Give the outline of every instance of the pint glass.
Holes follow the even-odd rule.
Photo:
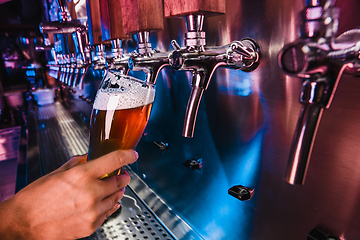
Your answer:
[[[155,90],[154,85],[140,80],[130,76],[123,75],[117,72],[107,71],[101,83],[96,95],[91,115],[90,126],[90,137],[88,155],[88,160],[92,160],[116,150],[125,149],[134,149],[141,137],[147,124],[150,114],[155,95]],[[115,171],[104,176],[105,177],[116,175],[120,173],[121,169]]]

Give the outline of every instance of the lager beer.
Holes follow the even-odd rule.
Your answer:
[[[90,126],[90,138],[88,156],[88,160],[92,160],[116,150],[123,149],[134,149],[141,137],[147,124],[150,114],[152,104],[154,100],[155,92],[154,85],[145,82],[132,77],[123,75],[119,73],[107,71],[96,95],[91,115]],[[121,169],[104,176],[105,177],[119,174]]]

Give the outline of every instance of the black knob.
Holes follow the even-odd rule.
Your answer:
[[[340,238],[329,235],[316,228],[313,228],[309,234],[308,233],[307,240],[340,240]]]
[[[187,160],[183,162],[183,165],[191,169],[198,169],[202,168],[203,164],[202,158],[199,159]]]
[[[304,70],[306,63],[306,55],[303,50],[304,45],[291,44],[283,49],[280,53],[279,58],[279,64],[283,69],[286,73],[292,74],[296,74],[301,72]]]
[[[242,201],[248,200],[252,198],[254,194],[255,189],[251,188],[248,188],[244,186],[240,185],[236,185],[236,186],[231,187],[228,191],[229,194],[234,197]]]
[[[177,51],[173,51],[169,56],[169,62],[172,67],[176,70],[178,70],[183,66],[184,62],[183,56],[181,52]]]

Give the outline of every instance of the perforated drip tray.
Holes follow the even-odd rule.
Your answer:
[[[133,193],[131,189],[127,187],[125,194],[121,202],[122,207],[105,221],[103,225],[92,235],[83,239],[96,240],[110,239],[123,240],[128,240],[132,239],[139,240],[172,240],[176,239],[172,235],[146,207],[139,200]]]

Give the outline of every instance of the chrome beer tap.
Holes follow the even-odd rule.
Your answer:
[[[302,106],[292,142],[286,173],[286,180],[291,184],[303,185],[304,183],[318,126],[324,109],[329,108],[334,97],[335,92],[342,74],[345,73],[356,75],[359,71],[360,33],[359,29],[350,30],[337,38],[335,38],[337,32],[339,13],[339,9],[334,6],[336,0],[327,0],[322,6],[320,0],[306,1],[306,6],[303,12],[303,22],[301,26],[301,37],[297,40],[285,46],[279,54],[278,60],[280,66],[287,75],[299,77],[303,80],[300,97],[300,102]]]
[[[118,70],[121,74],[127,75],[129,71],[129,66],[128,62],[129,58],[131,55],[129,54],[125,54],[124,56],[123,48],[121,47],[122,43],[122,40],[120,39],[114,39],[116,40],[111,40],[111,47],[112,45],[111,52],[111,58],[108,62],[108,69],[114,69]]]
[[[65,83],[66,76],[67,70],[68,59],[68,55],[64,54],[65,55],[62,55],[61,66],[61,70],[60,79],[59,77],[60,82]]]
[[[72,34],[73,41],[74,41],[77,54],[76,59],[76,67],[74,68],[74,72],[75,76],[72,83],[72,87],[75,88],[77,85],[80,90],[84,89],[83,88],[83,81],[85,77],[86,73],[88,69],[91,65],[91,49],[89,41],[88,33],[88,29],[86,25],[81,25],[81,26],[77,28],[77,30],[73,33]]]
[[[66,61],[65,66],[65,70],[64,81],[63,81],[65,85],[68,85],[68,81],[70,73],[71,61],[71,54],[67,54],[65,59]]]
[[[152,49],[149,40],[149,31],[142,31],[137,33],[138,45],[138,52],[133,52],[128,60],[129,68],[136,71],[143,71],[146,75],[146,81],[155,84],[158,76],[162,68],[169,66],[169,59],[168,57],[169,53],[165,52],[163,53],[156,49]]]
[[[105,45],[103,44],[98,44],[97,46],[96,44],[94,51],[92,51],[92,64],[94,68],[94,69],[99,70],[105,70],[103,69],[107,68],[107,61],[106,56]]]
[[[69,72],[68,76],[67,83],[68,86],[72,86],[73,82],[73,79],[76,66],[77,58],[76,60],[76,55],[77,54],[73,53],[71,54],[70,55],[70,63]]]
[[[172,67],[177,70],[187,70],[193,72],[192,83],[192,91],[187,106],[183,129],[183,136],[188,137],[193,137],[194,129],[199,106],[204,90],[206,90],[215,71],[219,67],[226,67],[234,69],[239,69],[248,72],[255,70],[259,64],[260,58],[260,49],[258,44],[253,40],[249,38],[245,38],[239,41],[234,41],[228,45],[220,47],[205,47],[206,43],[205,33],[203,30],[204,15],[195,15],[191,14],[185,17],[188,32],[185,35],[185,47],[181,48],[178,43],[173,39],[171,43],[175,50],[169,54],[169,62]]]

